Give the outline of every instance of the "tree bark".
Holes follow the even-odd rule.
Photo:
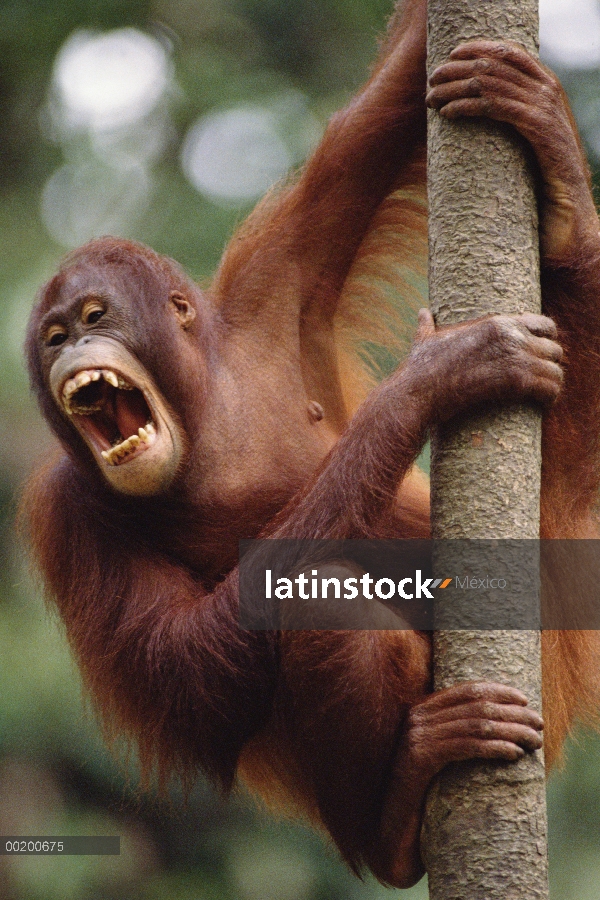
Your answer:
[[[428,179],[429,203],[431,306],[438,324],[448,324],[491,313],[540,312],[539,261],[536,202],[524,144],[509,128],[484,120],[449,121],[430,111]],[[448,767],[435,782],[429,795],[421,845],[433,900],[524,900],[547,897],[547,841],[543,758],[540,751],[515,764],[473,762]],[[442,429],[434,439],[432,450],[432,535],[437,539],[538,538],[541,449],[541,418],[533,409],[512,408],[488,412]],[[504,682],[524,690],[534,708],[541,708],[541,660],[539,631],[439,631],[435,637],[435,686],[437,690],[457,681],[480,680]],[[429,0],[429,71],[438,66],[459,43],[478,37],[516,40],[532,51],[537,49],[537,0],[503,0],[502,4],[469,0]]]

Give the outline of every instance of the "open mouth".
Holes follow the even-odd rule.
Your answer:
[[[148,450],[156,440],[157,428],[150,407],[142,390],[130,383],[121,375],[110,369],[95,369],[82,369],[69,378],[62,387],[61,398],[66,413],[73,418],[75,424],[109,466],[117,466],[130,461]]]

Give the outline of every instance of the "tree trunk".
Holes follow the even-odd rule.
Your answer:
[[[482,120],[447,121],[430,111],[429,160],[430,297],[437,324],[448,324],[491,313],[540,312],[540,300],[537,214],[532,179],[521,139],[502,125]],[[422,844],[432,900],[523,900],[548,897],[544,770],[541,751],[513,765],[475,762],[448,767],[434,783],[428,799]],[[539,507],[541,419],[532,409],[513,408],[490,412],[442,429],[432,444],[432,535],[437,539],[537,538],[539,534]],[[534,708],[541,708],[541,660],[539,631],[439,631],[435,637],[435,686],[437,690],[457,681],[482,680],[504,682],[524,690]],[[537,40],[537,0],[505,0],[501,3],[467,0],[429,0],[429,71],[445,59],[457,44],[476,37],[515,40],[534,51]]]

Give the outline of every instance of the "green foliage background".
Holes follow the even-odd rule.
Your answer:
[[[273,900],[355,900],[391,895],[369,878],[363,883],[351,877],[319,838],[297,825],[272,820],[241,796],[224,803],[201,781],[186,806],[175,791],[170,805],[136,792],[135,765],[107,753],[89,710],[82,705],[78,677],[56,620],[45,608],[13,529],[15,497],[34,460],[47,451],[48,436],[30,399],[21,357],[24,328],[36,288],[51,274],[65,249],[50,238],[40,215],[41,194],[49,176],[69,155],[90,156],[89,145],[50,139],[45,114],[54,59],[63,42],[77,28],[108,29],[130,25],[159,36],[170,45],[176,81],[163,110],[169,121],[169,138],[151,166],[151,193],[146,207],[122,226],[121,235],[139,239],[178,259],[196,278],[205,279],[218,263],[220,251],[247,208],[218,206],[196,192],[184,178],[179,163],[180,144],[189,125],[202,113],[301,90],[314,123],[321,125],[363,80],[389,9],[388,0],[15,0],[3,0],[0,10],[0,472],[0,834],[121,834],[122,856],[14,859],[0,856],[0,896],[6,900]],[[553,900],[596,900],[600,893],[600,744],[596,738],[584,737],[569,752],[566,768],[552,778],[549,786]],[[600,113],[597,100],[599,72],[563,73],[585,135],[593,135]],[[405,895],[415,900],[427,896],[424,882]]]

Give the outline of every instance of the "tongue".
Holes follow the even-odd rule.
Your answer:
[[[124,440],[125,439],[138,433],[138,429],[147,423],[149,416],[148,408],[141,392],[137,390],[129,391],[118,390],[116,393],[115,404],[115,414],[119,431]]]

